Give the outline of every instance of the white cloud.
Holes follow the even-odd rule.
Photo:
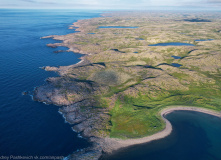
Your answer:
[[[221,0],[207,0],[208,3],[221,3]]]
[[[144,9],[148,7],[165,7],[169,6],[174,7],[179,7],[183,6],[190,7],[214,7],[214,8],[221,5],[221,0],[169,0],[0,0],[0,7],[17,6],[17,8],[67,8],[88,9]]]

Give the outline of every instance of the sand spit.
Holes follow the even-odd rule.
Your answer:
[[[171,134],[172,130],[172,126],[171,124],[164,116],[174,111],[192,111],[204,113],[219,117],[221,118],[221,112],[217,112],[212,110],[196,107],[180,106],[171,106],[162,110],[160,114],[164,121],[165,121],[166,125],[165,129],[157,133],[150,136],[145,137],[136,139],[129,139],[125,140],[112,138],[106,138],[105,141],[104,151],[108,153],[110,153],[121,148],[139,144],[147,143],[152,141],[164,138]]]

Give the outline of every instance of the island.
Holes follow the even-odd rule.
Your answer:
[[[120,148],[131,145],[143,143],[162,138],[170,134],[172,129],[171,124],[163,116],[174,110],[189,110],[207,113],[217,116],[221,116],[221,40],[221,13],[207,12],[209,13],[198,12],[194,13],[174,12],[144,12],[127,11],[123,12],[105,12],[101,17],[77,21],[69,27],[79,32],[72,33],[65,35],[52,35],[41,38],[52,38],[62,42],[46,45],[52,47],[64,46],[70,49],[67,51],[83,54],[79,63],[68,66],[59,66],[61,67],[47,66],[43,68],[47,71],[53,71],[58,73],[60,77],[51,77],[47,79],[46,84],[35,88],[34,95],[34,100],[60,106],[59,112],[62,113],[68,123],[72,124],[74,130],[86,138],[92,143],[91,147],[79,151],[72,154],[67,158],[78,160],[96,160],[100,158],[102,154],[108,154]]]

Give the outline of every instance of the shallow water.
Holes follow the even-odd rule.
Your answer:
[[[118,151],[111,155],[101,158],[104,160],[220,160],[221,158],[221,118],[216,117],[211,115],[190,111],[176,111],[167,115],[166,117],[171,123],[173,127],[173,130],[171,135],[165,138],[148,143],[131,147],[126,148]]]
[[[167,43],[160,43],[148,45],[151,46],[195,46],[193,44],[187,43],[174,42],[171,42]]]
[[[66,156],[76,150],[85,147],[89,145],[87,141],[77,137],[77,134],[72,131],[70,125],[64,122],[63,118],[58,112],[58,107],[33,101],[30,96],[22,96],[22,91],[32,91],[37,86],[44,84],[44,80],[48,77],[53,76],[58,76],[53,72],[47,72],[39,68],[45,66],[60,66],[73,64],[79,62],[80,54],[75,54],[71,52],[53,53],[58,50],[68,50],[64,47],[50,48],[45,45],[49,43],[59,42],[51,39],[39,39],[43,36],[54,35],[62,35],[75,32],[72,30],[68,30],[68,26],[80,19],[85,19],[99,16],[100,12],[92,11],[51,10],[8,10],[2,9],[0,12],[0,33],[1,37],[0,52],[0,98],[1,102],[0,107],[0,156],[15,155],[29,155]]]

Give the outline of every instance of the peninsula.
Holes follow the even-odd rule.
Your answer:
[[[143,143],[164,137],[171,133],[172,127],[170,123],[162,116],[174,110],[192,110],[220,116],[221,106],[221,20],[221,13],[217,13],[213,12],[205,14],[201,12],[194,13],[156,12],[106,12],[101,17],[78,21],[69,27],[79,32],[61,36],[55,35],[49,36],[41,38],[52,38],[63,42],[46,45],[50,47],[64,46],[69,48],[69,51],[83,54],[79,63],[68,66],[59,66],[61,67],[48,66],[44,68],[47,71],[54,71],[59,73],[60,77],[51,77],[47,79],[47,83],[35,89],[34,94],[34,100],[60,106],[60,111],[68,122],[73,125],[73,130],[80,133],[83,137],[87,138],[93,143],[92,147],[84,149],[69,156],[69,159],[86,160],[96,160],[104,153],[110,153],[117,149],[131,145]]]

